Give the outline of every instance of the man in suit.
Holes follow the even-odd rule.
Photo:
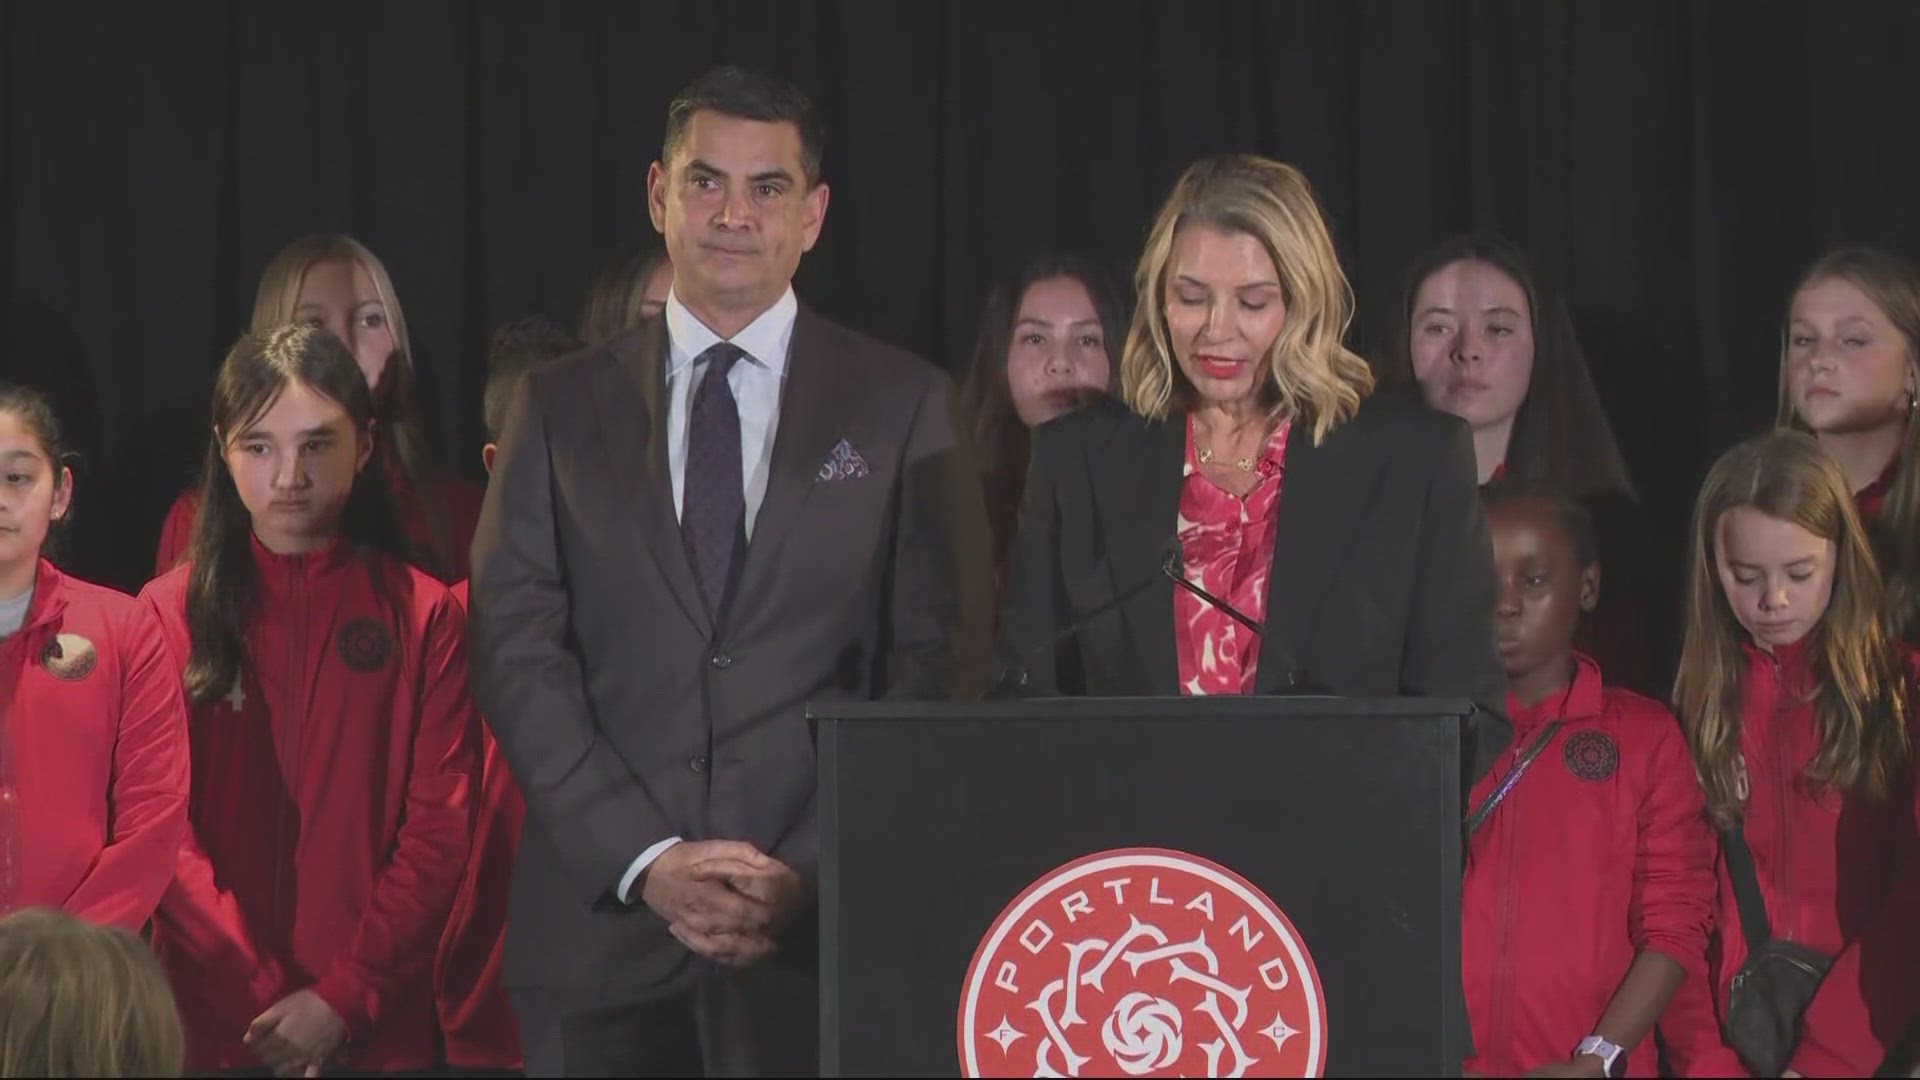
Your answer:
[[[676,271],[662,318],[528,375],[510,410],[474,549],[471,626],[475,694],[521,784],[529,810],[510,905],[505,976],[532,1075],[815,1075],[818,1068],[815,758],[803,707],[811,699],[963,694],[985,676],[992,603],[985,511],[970,455],[956,439],[950,380],[923,361],[832,323],[797,303],[789,281],[825,220],[820,130],[805,94],[740,69],[722,68],[695,81],[670,104],[663,154],[649,171],[649,209]]]

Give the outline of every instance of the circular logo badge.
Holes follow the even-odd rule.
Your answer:
[[[65,681],[78,681],[84,679],[95,669],[98,658],[97,649],[87,637],[71,633],[58,633],[47,645],[41,655],[42,666],[51,675]]]
[[[1594,729],[1573,733],[1565,740],[1563,753],[1566,766],[1573,775],[1581,779],[1598,782],[1611,778],[1618,769],[1619,753],[1615,741],[1605,733]]]
[[[337,640],[337,647],[341,659],[352,670],[364,673],[376,672],[389,662],[394,652],[394,639],[389,629],[380,621],[370,618],[360,618],[349,621],[341,628]]]
[[[1327,1046],[1326,1004],[1312,957],[1286,915],[1259,889],[1227,868],[1181,851],[1128,847],[1092,854],[1064,865],[1028,887],[996,919],[977,948],[966,978],[958,1025],[962,1073],[969,1077],[1056,1076],[1107,1077],[1188,1076],[1318,1077],[1324,1069]]]

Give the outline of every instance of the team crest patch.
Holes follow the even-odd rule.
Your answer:
[[[986,931],[965,979],[958,1026],[961,1075],[969,1077],[1062,1076],[1321,1076],[1327,1053],[1327,1010],[1320,980],[1303,938],[1270,896],[1232,870],[1189,853],[1159,848],[1125,848],[1089,854],[1046,873],[1012,901]]]
[[[1616,773],[1619,762],[1619,753],[1615,741],[1607,734],[1593,729],[1575,733],[1567,738],[1564,744],[1564,760],[1569,771],[1580,779],[1597,782],[1609,779]]]
[[[98,656],[96,647],[87,637],[71,633],[58,633],[41,654],[41,664],[50,675],[65,681],[78,681],[87,677],[96,668]]]
[[[350,620],[341,628],[337,640],[337,647],[341,660],[355,672],[369,673],[379,670],[391,660],[394,650],[394,639],[388,628],[378,620],[367,618]]]

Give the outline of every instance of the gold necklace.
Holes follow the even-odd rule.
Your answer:
[[[1240,471],[1250,473],[1254,472],[1255,458],[1251,457],[1242,457],[1233,462],[1233,466]],[[1216,455],[1212,449],[1201,446],[1198,450],[1198,459],[1203,465],[1212,463]]]
[[[1256,463],[1260,454],[1256,454],[1238,458],[1232,463],[1234,468],[1244,473],[1252,473],[1256,471]],[[1202,445],[1197,448],[1198,461],[1203,465],[1213,463],[1218,455],[1209,447]],[[1265,438],[1260,441],[1260,451],[1264,452],[1266,444],[1271,439],[1271,428],[1269,427]],[[1238,430],[1245,430],[1244,425]]]

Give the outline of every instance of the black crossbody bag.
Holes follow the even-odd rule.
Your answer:
[[[1778,1077],[1786,1070],[1799,1041],[1803,1016],[1835,959],[1798,943],[1773,938],[1750,849],[1740,826],[1720,831],[1720,839],[1748,947],[1748,958],[1732,980],[1730,996],[1723,1020],[1723,1034],[1728,1044],[1755,1076]]]

